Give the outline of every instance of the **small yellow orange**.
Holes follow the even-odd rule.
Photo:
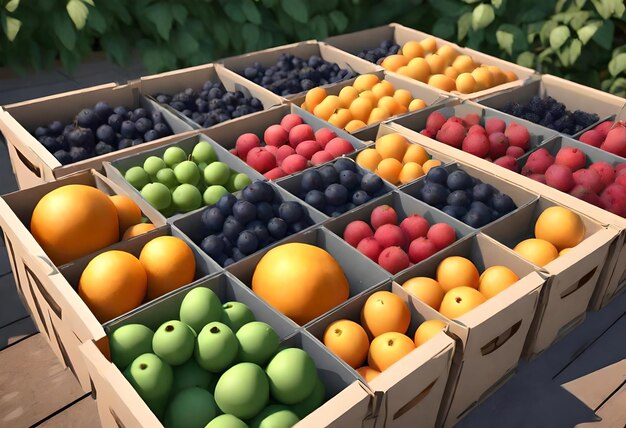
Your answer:
[[[435,52],[437,49],[437,43],[435,39],[431,37],[419,41],[422,47],[426,53],[431,52]]]
[[[422,166],[423,170],[426,175],[432,168],[443,165],[442,164],[442,162],[438,160],[434,159],[429,159],[429,160],[425,162]]]
[[[401,162],[409,146],[409,142],[401,135],[397,133],[390,133],[377,139],[375,146],[376,149],[383,159],[389,158],[393,158]]]
[[[456,86],[458,91],[464,94],[468,94],[475,91],[476,83],[475,79],[471,73],[461,73],[456,80]]]
[[[363,127],[367,126],[368,125],[364,122],[360,120],[353,119],[346,125],[344,129],[348,132],[352,133]]]
[[[381,155],[380,155],[376,149],[372,148],[366,148],[357,155],[356,159],[356,163],[360,166],[370,171],[374,171],[382,159]]]
[[[403,166],[401,162],[394,158],[386,158],[381,161],[376,168],[375,173],[385,180],[393,184],[399,184],[399,176],[402,170]]]
[[[405,184],[415,180],[425,175],[423,169],[418,163],[414,162],[405,163],[398,177],[400,183]]]
[[[415,99],[409,104],[408,111],[412,112],[423,109],[427,106],[426,102],[420,99]]]
[[[450,92],[456,89],[456,84],[454,80],[447,76],[442,74],[434,74],[428,79],[428,84],[444,91]]]
[[[394,54],[396,55],[391,55],[385,58],[381,64],[381,66],[387,70],[394,72],[399,69],[399,68],[408,64],[409,59],[402,55]]]
[[[364,74],[357,77],[353,83],[353,87],[359,92],[366,91],[364,90],[369,90],[376,84],[381,80],[374,74]]]
[[[422,165],[429,160],[429,156],[426,150],[421,146],[417,144],[409,144],[407,149],[402,160],[403,163],[411,162],[415,162]]]
[[[402,47],[402,54],[410,60],[417,57],[424,57],[424,48],[419,42],[415,41],[407,41]]]

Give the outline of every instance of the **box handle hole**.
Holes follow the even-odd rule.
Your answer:
[[[582,277],[582,278],[567,289],[562,292],[560,296],[562,299],[568,296],[573,293],[577,290],[585,286],[591,279],[595,274],[597,270],[597,265],[596,267]]]
[[[515,335],[521,326],[522,320],[520,320],[511,327],[501,334],[495,338],[490,341],[481,348],[481,354],[484,356],[489,354],[493,352],[502,346],[510,339]]]
[[[437,377],[431,384],[426,387],[418,394],[412,399],[398,410],[393,416],[393,420],[397,419],[419,404],[429,393],[437,381],[438,379]]]
[[[36,166],[23,155],[18,149],[14,147],[14,148],[19,159],[25,167],[33,173],[39,178],[42,178],[40,168]]]

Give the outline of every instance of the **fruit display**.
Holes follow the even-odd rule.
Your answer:
[[[307,170],[300,175],[291,179],[292,184],[284,183],[279,183],[313,207],[331,217],[336,217],[350,210],[384,194],[389,191],[389,186],[385,184],[381,178],[373,174],[364,172],[349,158],[340,158],[330,164],[326,164],[316,169]]]
[[[494,221],[515,210],[517,206],[511,197],[501,192],[493,186],[469,175],[465,170],[458,168],[449,170],[444,167],[435,167],[428,172],[415,191],[411,190],[417,198],[474,228],[480,228]]]
[[[575,134],[597,122],[601,118],[596,114],[577,110],[573,112],[567,110],[564,104],[549,96],[543,97],[535,94],[528,103],[522,103],[510,102],[503,106],[500,110],[504,112],[565,134],[571,135]]]
[[[513,71],[505,71],[497,66],[476,63],[473,58],[460,52],[454,46],[447,44],[437,45],[437,40],[431,37],[419,41],[408,41],[397,51],[393,43],[386,41],[378,48],[365,51],[362,58],[379,64],[388,71],[397,73],[422,82],[446,92],[456,91],[465,94],[481,91],[519,79]],[[383,44],[386,48],[386,56],[382,55],[385,49]]]
[[[440,160],[435,159],[420,145],[411,143],[404,137],[397,133],[391,133],[380,137],[375,141],[375,146],[366,148],[359,152],[356,158],[357,164],[364,168],[373,172],[387,181],[395,185],[400,185],[408,183],[421,177],[427,173],[432,168],[443,164]]]
[[[260,181],[256,181],[243,188],[239,199],[230,193],[222,196],[211,206],[203,211],[200,217],[203,233],[198,240],[201,249],[223,267],[228,266],[243,259],[249,255],[290,235],[302,231],[313,224],[305,206],[296,201],[286,200],[268,183]]]
[[[326,327],[322,339],[324,345],[359,373],[366,381],[370,382],[383,372],[440,331],[445,329],[446,323],[440,321],[433,326],[434,320],[421,322],[413,335],[408,334],[411,321],[411,314],[408,304],[399,296],[389,291],[383,290],[374,292],[367,298],[360,311],[360,318],[359,322],[349,319],[339,319],[331,323]]]
[[[142,194],[140,195],[166,217],[195,210],[205,205],[215,204],[220,197],[228,193],[239,191],[252,182],[250,177],[244,173],[233,170],[227,163],[220,161],[213,146],[208,141],[199,141],[189,153],[179,146],[171,146],[166,149],[161,157],[154,155],[147,157],[142,164],[128,168],[124,173],[125,180]]]
[[[563,144],[559,147],[540,147],[529,155],[523,165],[521,172],[525,176],[554,188],[618,215],[626,218],[626,162],[619,164],[613,164],[603,161],[592,162],[584,151],[574,146]]]
[[[352,132],[364,127],[406,112],[419,110],[427,106],[426,101],[414,97],[411,92],[405,89],[396,89],[390,81],[380,79],[376,74],[365,74],[357,77],[352,84],[342,88],[337,95],[329,95],[326,89],[320,87],[309,90],[306,95],[301,107],[337,127]]]
[[[514,284],[519,280],[519,276],[508,267],[500,265],[493,265],[480,272],[476,266],[470,259],[460,256],[450,256],[445,258],[438,264],[434,278],[419,276],[410,278],[403,282],[402,287],[408,292],[449,319],[458,318]]]
[[[319,376],[313,358],[301,348],[281,346],[279,335],[268,323],[257,321],[253,312],[242,302],[221,302],[217,294],[209,288],[200,286],[188,291],[181,304],[178,318],[164,322],[154,331],[145,325],[129,323],[115,329],[109,336],[112,360],[147,405],[166,427],[202,428],[206,426],[215,428],[256,426],[260,427],[269,426],[291,427],[325,402],[326,389]],[[230,310],[236,304],[238,312]]]
[[[381,60],[388,56],[393,55],[398,53],[401,47],[401,46],[393,41],[388,39],[381,42],[379,46],[375,48],[368,49],[364,49],[357,53],[358,57],[366,60],[373,63],[379,64]]]
[[[355,151],[353,145],[347,140],[337,136],[335,132],[329,128],[322,127],[316,131],[297,114],[289,114],[283,117],[279,124],[273,124],[266,128],[263,134],[263,144],[258,136],[253,133],[243,133],[236,140],[235,147],[231,152],[267,178],[273,180],[301,171],[311,166],[327,162],[335,158]]]
[[[338,64],[329,62],[314,54],[308,58],[302,58],[289,53],[282,53],[274,65],[266,67],[257,61],[250,66],[245,68],[240,74],[246,78],[278,95],[285,96],[299,93],[321,85],[338,82],[352,78],[356,76],[355,72],[350,69],[341,69]]]
[[[94,107],[82,109],[70,122],[54,121],[46,125],[38,126],[32,134],[63,166],[90,158],[172,135],[172,131],[161,112],[140,107],[134,109],[123,106],[111,107],[106,101],[100,101]]]
[[[348,280],[341,267],[334,257],[324,249],[313,245],[295,242],[276,246],[268,251],[259,261],[254,269],[251,282],[251,290],[273,307],[300,325],[303,325],[334,308],[347,300],[350,293]]]
[[[378,264],[390,273],[395,274],[407,268],[413,263],[419,263],[456,241],[457,237],[455,229],[447,223],[436,223],[431,225],[426,219],[417,213],[411,214],[400,220],[396,211],[392,206],[384,204],[376,207],[371,211],[369,223],[360,219],[349,222],[342,233],[343,239],[367,257]]]
[[[579,140],[584,143],[598,148],[621,157],[626,158],[626,123],[622,121],[617,122],[609,121],[605,121],[598,125],[592,129],[587,131],[580,135]]]
[[[189,88],[174,94],[157,93],[152,96],[160,103],[168,105],[193,121],[205,128],[211,127],[213,125],[263,110],[263,103],[255,97],[248,96],[241,91],[227,91],[221,82],[208,80],[204,83],[199,91]]]
[[[154,228],[152,224],[142,224],[141,210],[129,197],[119,195],[109,196],[97,188],[85,185],[72,184],[56,188],[42,197],[33,210],[30,222],[30,232],[54,264],[59,266],[111,245],[123,238],[125,240]],[[133,232],[127,232],[132,228]]]

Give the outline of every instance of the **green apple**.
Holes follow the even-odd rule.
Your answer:
[[[163,209],[159,210],[159,211],[164,217],[168,218],[176,214],[177,212],[176,207],[173,202],[170,205]]]
[[[227,325],[219,322],[211,322],[205,326],[197,336],[197,342],[195,350],[195,358],[199,365],[206,370],[216,373],[223,371],[235,363],[239,345],[235,335]]]
[[[222,412],[231,414],[243,420],[254,418],[268,403],[269,399],[269,390],[268,379],[262,369],[256,364],[243,362],[236,365],[227,370],[218,380],[215,390],[215,401]]]
[[[201,141],[195,145],[192,151],[192,157],[195,162],[209,164],[217,160],[217,156],[213,148],[209,142],[205,141]]]
[[[176,187],[180,184],[177,179],[173,169],[169,168],[163,168],[156,173],[156,180],[171,189]]]
[[[290,409],[283,405],[271,404],[264,409],[251,421],[250,426],[252,428],[289,428],[297,424],[300,420],[298,416]]]
[[[150,176],[143,168],[139,166],[135,166],[127,170],[124,176],[126,181],[128,181],[135,189],[140,190],[150,182]]]
[[[304,419],[307,415],[311,413],[322,405],[325,401],[325,386],[321,381],[318,376],[312,393],[308,396],[302,401],[291,406],[291,409],[300,419]]]
[[[180,306],[179,314],[180,320],[187,324],[198,333],[208,324],[212,322],[219,321],[222,317],[223,312],[220,300],[216,294],[210,289],[206,287],[196,287],[188,292],[185,296]]]
[[[173,169],[176,176],[177,181],[181,183],[186,183],[195,186],[200,182],[200,172],[197,165],[192,161],[186,160],[177,164]]]
[[[216,381],[213,374],[201,368],[197,363],[194,358],[190,358],[184,364],[173,367],[173,380],[172,393],[176,393],[188,388],[197,387],[210,390],[212,384]]]
[[[163,157],[163,159],[167,166],[171,168],[187,159],[187,154],[182,148],[173,146],[175,147],[170,147],[165,150]]]
[[[181,184],[172,191],[172,202],[179,212],[187,212],[192,211],[201,207],[203,200],[202,195],[196,186],[189,184]]]
[[[303,350],[298,348],[289,348],[281,351],[274,356],[268,364],[266,368],[266,372],[270,381],[270,388],[272,397],[281,403],[288,405],[297,403],[305,399],[314,389],[317,377],[317,371],[313,361],[309,355]]]
[[[151,178],[155,178],[157,173],[162,169],[166,168],[166,164],[160,157],[154,156],[150,156],[144,161],[143,169],[148,173]]]
[[[223,310],[221,322],[229,326],[235,333],[245,324],[255,321],[254,313],[243,303],[235,301],[227,302],[222,306]]]
[[[121,371],[125,370],[132,361],[140,355],[152,352],[152,340],[154,333],[151,329],[141,324],[127,324],[113,331],[109,336],[109,343],[112,360]]]
[[[271,326],[266,323],[258,321],[254,321],[244,325],[237,331],[236,336],[239,342],[239,360],[243,362],[251,362],[259,365],[264,366],[271,357],[275,354],[278,349],[280,340],[277,334]]]
[[[152,345],[155,354],[169,364],[174,366],[183,364],[190,358],[193,353],[195,345],[195,334],[191,328],[186,324],[177,320],[172,320],[162,324],[155,333],[153,338]]]
[[[247,186],[253,182],[245,173],[233,173],[229,179],[229,183],[232,183],[233,188],[234,188],[233,192],[243,190]]]
[[[156,355],[151,353],[139,355],[124,372],[125,376],[140,396],[158,417],[162,416],[164,412],[164,407],[170,394],[173,382],[173,372],[170,366]]]
[[[164,425],[169,428],[193,428],[206,426],[217,414],[217,408],[212,394],[204,389],[193,387],[181,391],[176,394],[171,401],[167,409],[165,417]]]
[[[198,163],[198,168],[202,177],[204,176],[204,172],[205,168],[209,165],[207,163],[201,162],[202,163]],[[204,183],[203,179],[201,182]]]
[[[240,419],[230,414],[223,414],[218,416],[211,421],[205,428],[248,428],[248,425]]]
[[[211,185],[204,191],[203,198],[205,205],[213,205],[217,203],[222,196],[228,193],[227,189],[220,185]]]
[[[141,189],[141,194],[152,206],[158,210],[166,209],[172,203],[171,193],[167,186],[161,183],[149,183]]]
[[[230,176],[230,168],[225,162],[216,161],[207,165],[207,166],[204,170],[204,179],[207,185],[224,185],[227,183]]]

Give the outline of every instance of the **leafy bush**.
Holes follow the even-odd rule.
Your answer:
[[[619,0],[447,0],[338,0],[318,1],[296,0],[132,0],[1,0],[0,20],[4,37],[0,46],[0,63],[22,73],[51,67],[58,59],[67,70],[72,70],[92,51],[102,51],[114,62],[124,65],[135,52],[139,53],[146,68],[152,73],[202,63],[240,53],[312,38],[323,39],[331,35],[364,29],[392,22],[397,22],[541,71],[552,73],[624,96],[626,92],[626,22],[623,2]]]

